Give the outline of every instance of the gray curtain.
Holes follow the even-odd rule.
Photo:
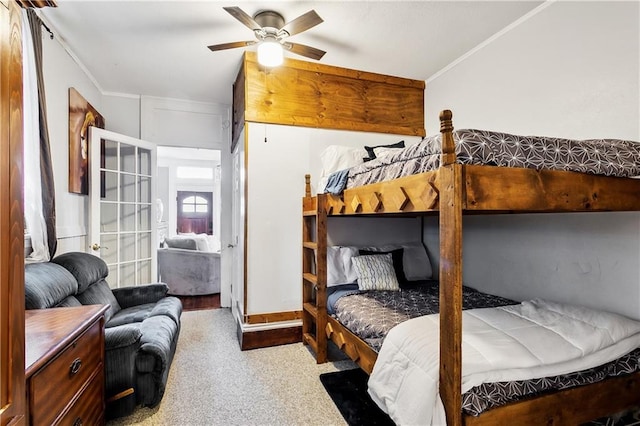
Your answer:
[[[27,15],[29,20],[31,33],[33,38],[37,75],[39,106],[40,134],[40,154],[42,190],[43,214],[46,223],[47,235],[50,258],[54,257],[57,247],[57,238],[55,224],[56,220],[55,205],[55,191],[53,175],[46,108],[46,99],[44,85],[42,51],[42,22],[33,9],[27,9]]]

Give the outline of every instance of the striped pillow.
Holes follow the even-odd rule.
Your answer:
[[[360,290],[389,290],[396,291],[400,289],[393,265],[391,253],[383,255],[370,255],[356,256],[351,259],[358,278],[358,286]]]

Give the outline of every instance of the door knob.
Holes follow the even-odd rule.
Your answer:
[[[232,248],[236,246],[232,244],[228,244],[227,246],[228,248]]]
[[[93,251],[98,251],[101,247],[98,243],[94,243],[91,247]]]

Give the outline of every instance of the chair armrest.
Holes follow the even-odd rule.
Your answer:
[[[122,325],[105,329],[105,350],[111,350],[130,346],[140,342],[142,334],[138,326],[132,325]]]
[[[124,287],[111,290],[122,309],[143,304],[151,303],[155,303],[166,296],[168,291],[168,286],[164,283],[157,283],[138,286]]]
[[[139,325],[131,325],[127,324],[105,329],[105,363],[104,367],[105,371],[105,398],[111,398],[126,390],[135,388],[136,384],[136,372],[135,365],[136,357],[140,350],[142,334]],[[129,398],[114,404],[110,404],[108,408],[110,415],[124,415],[129,413],[135,405],[135,395],[133,399]]]

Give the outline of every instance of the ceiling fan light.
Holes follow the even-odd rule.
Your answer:
[[[274,40],[266,40],[259,44],[257,50],[258,62],[262,65],[266,67],[275,67],[281,65],[283,61],[283,50],[282,45],[278,42]]]

